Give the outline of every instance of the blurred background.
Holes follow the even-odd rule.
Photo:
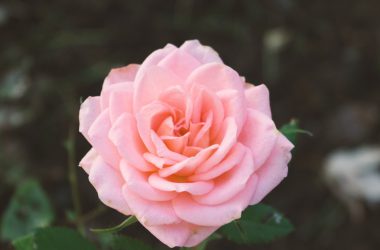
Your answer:
[[[235,69],[251,83],[265,83],[270,90],[274,121],[279,126],[294,118],[300,120],[300,127],[314,133],[313,137],[299,136],[290,167],[289,177],[263,201],[282,211],[293,223],[296,229],[290,236],[272,243],[252,247],[235,245],[224,241],[210,243],[210,249],[319,249],[345,249],[364,250],[380,249],[380,174],[380,57],[380,2],[376,0],[303,1],[299,0],[243,0],[197,1],[193,0],[141,1],[109,1],[89,0],[41,1],[6,0],[0,3],[0,215],[4,212],[18,184],[30,177],[38,179],[46,191],[56,213],[55,225],[70,225],[71,197],[68,178],[68,164],[77,163],[90,146],[77,131],[78,123],[77,118],[81,98],[99,94],[103,80],[111,68],[134,63],[141,63],[148,54],[170,42],[178,46],[188,39],[197,39],[217,50],[225,63]],[[100,205],[96,193],[88,182],[86,174],[78,168],[79,186],[84,213]],[[117,224],[124,217],[108,209],[95,219],[88,220],[85,227],[102,227]],[[142,227],[135,225],[130,232],[134,236],[158,244]],[[68,154],[64,142],[70,142],[75,149]],[[3,239],[0,249],[11,248]]]

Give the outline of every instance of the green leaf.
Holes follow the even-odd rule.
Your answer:
[[[153,248],[145,243],[139,240],[130,237],[117,235],[113,235],[110,242],[108,246],[110,250],[153,250]]]
[[[96,250],[95,246],[76,231],[68,228],[51,227],[49,228],[42,228],[37,230],[34,238],[35,250]]]
[[[280,132],[285,136],[294,144],[296,143],[297,134],[301,133],[302,134],[306,134],[310,136],[312,136],[314,135],[310,132],[306,130],[300,129],[298,124],[298,120],[294,119],[292,119],[289,123],[284,125],[280,128]]]
[[[263,204],[257,204],[259,205],[252,206],[246,209],[243,213],[241,218],[226,225],[221,228],[220,232],[228,238],[228,239],[240,244],[254,244],[258,243],[269,242],[286,235],[293,231],[293,225],[281,214],[271,207]]]
[[[19,238],[15,239],[17,240],[12,241],[12,244],[16,250],[33,250],[35,249],[34,240],[34,234],[28,234],[30,235],[23,236]]]
[[[34,229],[50,225],[54,218],[54,214],[48,199],[38,182],[34,180],[31,180],[24,182],[18,187],[9,204],[4,214],[1,226],[1,238],[4,240],[12,240],[24,235],[31,233]]]
[[[114,233],[119,231],[130,225],[131,225],[138,221],[136,217],[135,216],[131,216],[118,225],[110,228],[100,229],[89,229],[93,232],[98,233]]]

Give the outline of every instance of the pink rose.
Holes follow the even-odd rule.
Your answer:
[[[79,115],[80,131],[93,147],[82,160],[79,165],[86,171],[102,202],[124,214],[136,216],[140,223],[161,241],[170,247],[181,246],[191,247],[198,244],[221,226],[239,218],[246,207],[260,202],[287,174],[287,164],[291,157],[290,152],[293,146],[276,128],[271,116],[268,90],[265,85],[254,86],[249,84],[232,69],[224,64],[216,52],[211,48],[200,44],[197,40],[186,42],[178,48],[170,44],[148,56],[141,65],[132,64],[121,68],[113,69],[105,79],[100,96],[90,97],[82,104]]]

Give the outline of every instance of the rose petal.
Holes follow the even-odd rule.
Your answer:
[[[185,43],[180,47],[180,50],[186,51],[188,53],[198,60],[200,63],[204,64],[213,62],[222,63],[222,61],[219,56],[217,52],[211,48],[212,47],[202,45],[198,40],[190,40],[190,41],[183,42]]]
[[[247,182],[254,171],[254,166],[252,156],[246,149],[246,153],[244,157],[241,162],[229,171],[221,176],[215,179],[215,183],[214,187],[211,191],[206,194],[202,195],[196,195],[192,198],[199,203],[209,205],[214,205],[226,202],[231,199],[245,188],[247,188],[246,186]]]
[[[176,49],[169,54],[163,59],[158,63],[158,66],[165,68],[171,71],[177,75],[179,77],[184,80],[189,76],[192,71],[201,65],[196,59],[188,54],[184,51],[182,50]]]
[[[116,171],[104,161],[101,157],[97,157],[93,162],[89,174],[89,180],[96,190],[98,194],[100,200],[106,205],[117,210],[122,213],[126,215],[132,214],[122,194],[122,188],[124,181],[119,172]]]
[[[182,223],[168,225],[152,226],[146,226],[147,229],[164,244],[172,248],[177,246],[180,247],[193,247],[199,244],[204,240],[210,235],[218,229],[218,227],[207,227],[195,225],[190,224],[185,222],[180,222]]]
[[[250,86],[249,87],[245,89],[245,97],[249,108],[259,111],[265,114],[269,117],[271,118],[271,111],[270,104],[269,91],[267,87],[263,84],[256,86],[250,85],[252,84],[246,84]]]
[[[128,66],[117,68],[112,69],[109,73],[105,80],[103,85],[103,89],[110,87],[112,84],[129,81],[130,83],[134,80],[138,70],[140,66],[136,64],[129,64]]]
[[[113,143],[116,147],[121,156],[129,163],[137,169],[144,171],[152,171],[156,169],[156,168],[147,162],[143,157],[143,155],[147,150],[138,135],[138,133],[133,115],[128,113],[125,113],[120,116],[113,125],[109,133],[109,137]]]
[[[100,97],[88,97],[81,105],[79,113],[79,120],[80,124],[79,126],[79,130],[88,141],[89,141],[88,132],[89,129],[101,112],[100,101]]]
[[[207,193],[211,191],[214,186],[213,182],[211,181],[188,182],[177,182],[169,181],[161,177],[158,174],[154,173],[150,175],[148,180],[150,185],[155,188],[159,190],[166,191],[174,191],[178,193],[183,192],[187,192],[194,195],[202,195]]]
[[[229,117],[224,120],[221,134],[222,140],[218,149],[214,152],[212,156],[199,166],[195,171],[197,174],[206,172],[216,165],[217,164],[225,157],[236,142],[237,138],[237,127],[235,122],[233,118]]]
[[[88,132],[89,141],[94,148],[102,157],[105,161],[113,167],[118,169],[119,161],[120,157],[117,150],[109,138],[108,135],[111,128],[111,125],[108,108],[100,114],[91,126]]]
[[[170,71],[166,69],[156,66],[152,66],[145,70],[145,74],[135,81],[135,88],[133,100],[134,104],[134,112],[136,113],[144,106],[158,99],[161,93],[170,87],[182,84],[182,80],[176,75]]]
[[[248,109],[247,118],[246,122],[239,137],[238,141],[242,143],[251,149],[254,158],[255,166],[258,168],[264,163],[269,156],[275,144],[278,134],[278,132],[272,120],[266,115],[258,111],[252,109]]]
[[[180,223],[181,219],[177,216],[174,210],[170,201],[160,201],[162,202],[155,201],[151,201],[141,198],[133,192],[130,191],[126,184],[125,184],[122,189],[124,197],[128,204],[132,212],[141,223],[145,226],[150,226],[170,224]]]
[[[146,199],[152,201],[167,201],[171,200],[176,197],[177,194],[174,192],[168,192],[159,190],[154,188],[148,183],[149,173],[144,173],[137,170],[128,164],[126,161],[122,160],[120,166],[122,175],[126,182],[128,189],[143,199]]]
[[[242,81],[239,75],[231,68],[223,64],[219,63],[208,63],[210,64],[205,64],[199,67],[191,73],[186,82],[186,86],[192,86],[198,84],[207,87],[210,91],[215,92],[220,91],[226,89],[234,89],[243,92],[244,90],[244,86]]]
[[[98,156],[98,154],[92,147],[88,152],[82,159],[79,164],[79,166],[83,168],[88,175],[89,173],[91,168],[94,161]]]
[[[287,176],[288,169],[287,165],[291,158],[290,152],[294,146],[281,133],[269,157],[262,167],[256,172],[259,178],[258,182],[257,189],[251,200],[250,204],[256,204],[259,202],[271,191]]]
[[[237,142],[225,158],[218,164],[206,172],[189,176],[189,181],[209,180],[213,179],[221,175],[234,167],[239,163],[242,161],[243,157],[245,154],[246,150],[245,146]]]
[[[173,200],[173,207],[177,216],[186,221],[190,223],[202,226],[221,226],[241,217],[241,213],[247,206],[256,189],[257,177],[256,175],[252,175],[249,180],[245,189],[237,195],[232,199],[227,202],[221,204],[209,206],[210,205],[202,205],[193,200],[189,194],[181,194]]]

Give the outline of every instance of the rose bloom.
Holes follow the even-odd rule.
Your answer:
[[[196,40],[186,42],[178,48],[170,44],[148,56],[141,65],[133,64],[111,70],[104,82],[100,96],[88,97],[81,106],[79,117],[80,121],[80,131],[93,147],[80,162],[80,166],[88,173],[90,181],[104,204],[126,215],[135,215],[140,223],[168,247],[182,246],[191,247],[197,245],[221,226],[239,218],[244,209],[261,201],[286,176],[293,146],[276,128],[271,116],[268,90],[264,84],[256,86],[245,83],[245,79],[224,63],[212,48],[202,45]]]

